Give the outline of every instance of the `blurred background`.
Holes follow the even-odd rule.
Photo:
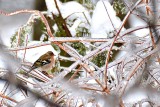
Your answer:
[[[10,37],[13,36],[17,29],[21,26],[25,24],[30,16],[30,14],[29,13],[25,13],[23,14],[19,14],[12,16],[8,16],[0,15],[0,37],[4,43],[5,45],[10,46]],[[44,11],[48,9],[47,8],[46,5],[45,0],[13,0],[0,0],[0,10],[7,12],[7,13],[17,11],[17,10],[28,9]],[[36,35],[36,37],[33,37],[33,38],[29,36],[30,38],[28,39],[33,39],[38,40],[40,35],[41,32],[37,32],[38,28],[35,27],[39,26],[39,23],[37,22],[34,27],[33,35]],[[80,3],[82,3],[85,1],[83,0],[60,0],[61,2],[76,1]],[[96,4],[98,0],[91,0],[93,4]]]
[[[30,14],[26,14],[26,13],[24,14],[19,14],[12,16],[8,16],[0,15],[0,37],[4,43],[5,45],[10,46],[10,38],[15,32],[19,27],[26,23],[28,19],[30,16]],[[8,13],[9,12],[13,12],[18,10],[27,9],[34,9],[42,11],[42,10],[46,10],[45,0],[0,0],[0,10],[4,11]]]

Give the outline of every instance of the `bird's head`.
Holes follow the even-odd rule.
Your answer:
[[[55,56],[53,52],[52,51],[48,51],[47,54],[51,56]]]

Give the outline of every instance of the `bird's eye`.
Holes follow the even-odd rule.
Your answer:
[[[42,61],[42,65],[45,65],[51,62],[49,59],[47,60]]]

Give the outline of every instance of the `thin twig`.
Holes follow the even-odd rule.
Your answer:
[[[64,28],[68,37],[72,37],[71,32],[70,32],[64,19],[62,16],[61,12],[59,8],[56,0],[54,0],[55,4],[60,16],[61,20],[63,23],[62,25]],[[53,14],[53,13],[52,12],[52,14]]]
[[[0,97],[7,99],[15,103],[17,103],[19,102],[9,97],[4,95],[1,93],[0,92]]]
[[[117,34],[117,31],[111,19],[106,6],[103,0],[102,1],[102,2],[105,8],[107,15],[107,16],[109,19],[112,26],[116,32]]]
[[[26,51],[26,47],[24,50],[24,52],[23,63],[25,61]],[[25,43],[25,48],[26,46],[27,48],[28,40],[28,35],[27,35]]]
[[[16,14],[25,13],[33,13],[39,15],[41,19],[44,23],[46,27],[48,34],[50,37],[54,37],[52,33],[49,25],[46,19],[42,13],[40,11],[36,10],[18,10],[20,11],[10,12],[12,13],[7,13],[3,11],[0,11],[0,14],[7,16],[18,15]]]
[[[119,35],[127,20],[132,12],[136,7],[139,3],[141,3],[142,0],[137,1],[136,3],[133,7],[131,11],[129,11],[123,20],[123,21],[120,28],[116,34],[113,41],[110,46],[110,48],[107,54],[105,65],[105,70],[104,75],[105,77],[104,82],[106,85],[106,89],[107,87],[107,73],[108,65],[110,58],[110,54],[114,45],[116,40]]]

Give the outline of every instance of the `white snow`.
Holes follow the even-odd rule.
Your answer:
[[[132,89],[123,97],[124,101],[124,102],[131,103],[131,104],[142,100],[148,98],[147,91],[143,89],[137,88],[133,89]],[[144,104],[143,107],[148,107],[147,104]]]
[[[97,5],[96,5],[95,10],[93,12],[92,20],[91,20],[91,37],[93,37],[93,38],[107,38],[109,36],[107,35],[110,32],[114,31],[114,27],[116,28],[117,31],[117,28],[119,28],[121,24],[121,20],[116,15],[115,11],[114,11],[113,6],[111,6],[111,4],[108,1],[104,1],[104,4],[103,4],[103,2],[100,0],[100,1],[98,1]],[[107,11],[106,11],[105,7],[107,8]],[[112,23],[111,23],[110,19],[112,20]],[[113,23],[114,27],[112,26],[112,23]],[[108,11],[108,14],[107,14]],[[104,5],[105,4],[105,6]],[[108,16],[109,15],[109,17]],[[109,18],[110,17],[110,19]]]
[[[34,63],[40,56],[49,51],[52,51],[55,55],[56,57],[58,53],[57,53],[51,45],[45,45],[47,46],[42,46],[34,48],[31,48],[26,50],[25,59],[30,62]],[[28,46],[32,46],[38,44],[42,43],[40,42],[42,41],[33,41],[29,43]],[[23,59],[25,51],[23,50],[19,51],[18,52],[18,56]]]
[[[93,0],[93,2],[97,3],[95,9],[94,9],[92,18],[91,18],[87,9],[77,2],[73,1],[72,2],[62,3],[58,0],[57,1],[57,2],[63,17],[64,18],[68,17],[71,21],[72,20],[76,19],[71,27],[69,27],[69,29],[71,32],[72,36],[75,36],[76,34],[76,28],[79,26],[85,26],[84,22],[85,23],[87,23],[87,21],[82,12],[84,12],[87,17],[87,19],[90,21],[91,20],[91,37],[96,38],[107,38],[109,33],[115,30],[114,28],[115,27],[117,31],[118,27],[119,28],[122,22],[121,21],[116,15],[112,5],[111,7],[111,5],[108,0],[104,0],[104,3],[100,0]],[[51,45],[46,45],[48,46],[44,46],[28,49],[26,51],[25,59],[28,61],[33,63],[36,60],[42,55],[48,51],[53,51],[56,56],[58,54]],[[140,89],[136,90],[133,90],[129,93],[124,96],[124,102],[131,103],[137,102],[148,97],[145,91]],[[130,28],[139,26],[146,25],[147,24],[133,15],[131,15],[129,19],[129,21],[131,26],[132,27]],[[54,0],[45,0],[49,12],[53,12],[54,14],[58,14],[58,12],[54,2]],[[148,29],[143,29],[135,32],[133,34],[137,35],[135,36],[143,37],[149,33]],[[18,56],[23,59],[25,50],[21,50],[23,51],[18,51]],[[113,67],[109,69],[111,75],[115,78],[116,78],[115,72],[114,71],[114,67]],[[33,41],[28,44],[28,46],[38,44],[42,43],[38,41]],[[121,51],[117,57],[116,59],[121,58],[119,57],[124,56],[125,52]],[[44,105],[42,101],[39,101],[38,103],[38,107],[43,107]],[[87,82],[91,84],[97,83],[94,81],[96,80],[91,80]],[[2,90],[1,88],[4,86],[4,82],[0,82],[0,90]],[[6,67],[3,65],[3,61],[0,60],[0,67]],[[52,27],[58,29],[56,25],[55,25]],[[15,29],[10,29],[12,33]],[[128,82],[124,81],[124,85]],[[28,87],[32,88],[32,84]],[[105,9],[104,4],[105,4],[107,11]],[[109,20],[108,14],[110,15],[110,19]],[[88,104],[88,106],[93,106],[90,104]],[[114,27],[112,26],[112,22],[113,23]],[[21,99],[22,97],[17,96]],[[69,17],[67,16],[72,15]],[[103,103],[104,102],[100,103],[103,104]],[[108,11],[108,13],[107,15],[107,12]],[[3,36],[3,31],[2,34]]]
[[[131,27],[145,26],[147,25],[146,22],[145,22],[136,16],[134,15],[130,15],[129,20],[130,27],[133,28]],[[147,28],[143,29],[140,29],[132,33],[135,35],[139,37],[143,37],[147,35],[148,33],[149,35],[149,29]]]
[[[87,23],[87,20],[90,22],[91,19],[89,13],[86,8],[82,6],[82,5],[75,1],[68,2],[66,3],[62,3],[58,0],[57,1],[57,3],[60,10],[63,18],[66,18],[72,21],[75,20],[72,26],[68,26],[69,29],[73,37],[74,36],[76,35],[76,29],[79,25],[80,27],[80,24]],[[56,6],[54,2],[54,0],[46,0],[46,4],[49,12],[53,12],[54,14],[58,14],[58,12]],[[85,18],[86,15],[87,19]],[[85,16],[84,15],[85,13]]]
[[[53,12],[54,14],[58,14],[58,9],[57,11],[56,6],[54,0],[45,0],[45,2],[47,6],[47,8],[49,12]],[[62,5],[62,4],[59,0],[55,0],[57,1],[57,4],[60,8]]]

